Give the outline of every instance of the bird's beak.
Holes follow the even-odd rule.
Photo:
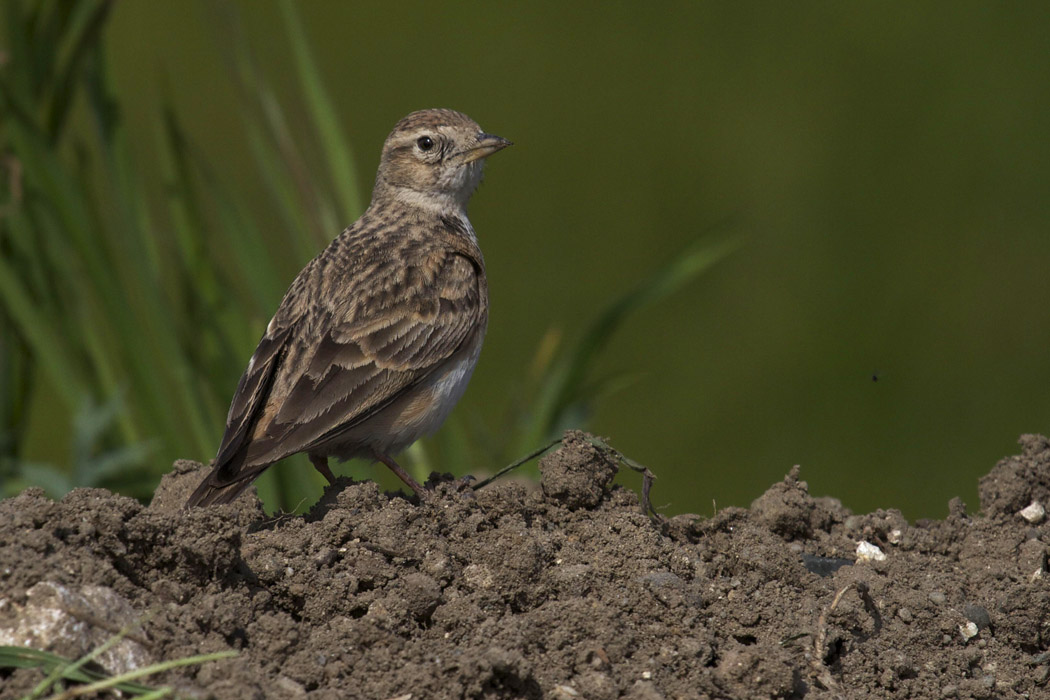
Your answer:
[[[488,156],[508,146],[513,145],[511,141],[498,136],[485,133],[478,134],[478,145],[463,152],[463,163],[466,164]]]

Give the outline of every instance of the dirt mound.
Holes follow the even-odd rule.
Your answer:
[[[1050,698],[1050,583],[1046,571],[1048,528],[1037,506],[1050,500],[1050,442],[1025,435],[1023,455],[1003,460],[981,483],[982,513],[972,518],[954,501],[948,519],[910,524],[894,510],[855,516],[833,499],[813,498],[795,471],[745,509],[729,508],[708,519],[685,515],[654,522],[642,513],[636,493],[610,484],[618,461],[574,432],[561,447],[542,461],[542,489],[500,482],[476,491],[450,479],[436,484],[432,498],[421,504],[379,492],[375,484],[339,480],[307,515],[267,518],[252,496],[229,506],[184,511],[181,504],[200,477],[200,465],[178,461],[149,506],[100,490],[77,490],[55,503],[33,489],[0,504],[0,644],[33,644],[75,658],[128,622],[148,614],[141,628],[102,661],[112,671],[211,651],[235,649],[240,656],[170,673],[158,679],[188,696],[227,698],[672,698]],[[40,670],[0,670],[0,698],[18,697],[42,679]]]

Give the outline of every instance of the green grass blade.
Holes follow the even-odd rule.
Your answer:
[[[123,328],[120,335],[125,341],[121,349],[130,360],[128,370],[134,384],[145,389],[153,416],[165,429],[170,444],[182,444],[183,449],[209,450],[212,437],[191,382],[186,379],[192,375],[169,317],[171,305],[163,296],[164,282],[157,241],[165,237],[152,218],[146,204],[148,200],[127,149],[122,125],[116,116],[104,69],[100,62],[90,79],[88,94],[101,146],[104,182],[108,183],[108,225],[103,227],[104,235],[110,235],[111,260],[122,288],[119,306],[109,305],[103,310],[107,316],[133,324],[135,328]],[[138,334],[140,342],[131,342]]]
[[[65,28],[62,44],[55,53],[58,70],[52,83],[46,131],[52,142],[56,141],[65,124],[82,69],[82,63],[98,42],[112,5],[112,0],[81,0],[72,5],[69,20],[69,27]]]
[[[340,206],[341,221],[349,221],[363,210],[358,179],[355,172],[353,154],[345,138],[329,94],[324,88],[320,73],[313,58],[308,40],[293,0],[281,0],[278,4],[285,22],[300,83],[304,90],[309,114],[319,135]]]
[[[38,82],[38,75],[47,68],[38,64],[37,57],[32,49],[33,39],[33,20],[23,8],[23,4],[18,0],[8,0],[2,3],[5,16],[6,34],[3,48],[8,54],[8,61],[11,68],[0,71],[0,80],[5,92],[16,97],[15,101],[24,105],[31,104],[34,94],[34,87]],[[11,105],[5,105],[5,113]],[[13,69],[18,66],[18,70]]]
[[[271,201],[276,207],[282,223],[281,229],[285,232],[294,253],[294,257],[303,264],[317,253],[316,241],[322,238],[321,227],[310,222],[306,212],[299,202],[299,191],[290,177],[286,159],[272,147],[269,137],[258,124],[248,120],[245,126],[246,136],[259,173],[270,194]],[[301,234],[311,230],[315,231],[313,236],[305,236]]]
[[[20,455],[30,412],[28,403],[36,384],[35,362],[29,347],[15,329],[10,319],[0,306],[0,464],[15,459]],[[0,468],[0,480],[5,470],[3,464]]]
[[[48,652],[25,647],[7,646],[0,646],[0,668],[40,668],[50,675],[56,669],[65,669],[57,678],[83,683],[89,683],[108,678],[107,674],[95,671],[89,668],[71,668],[72,662],[68,659]],[[142,685],[126,682],[119,685],[116,689],[136,695],[152,691],[152,689]]]
[[[209,240],[209,256],[215,260],[216,274],[225,290],[242,304],[242,313],[245,307],[260,315],[271,313],[282,296],[290,279],[282,281],[275,261],[260,242],[262,238],[257,224],[249,214],[249,209],[237,201],[218,178],[201,153],[191,145],[172,114],[167,125],[168,150],[175,162],[183,161],[180,184],[185,202],[199,202],[200,220],[193,223],[200,229]],[[244,347],[257,341],[262,331],[261,327],[249,333],[251,337],[242,339]],[[206,202],[200,193],[208,193]],[[246,354],[238,362],[248,360]],[[183,204],[173,203],[174,208]]]
[[[329,199],[316,184],[306,160],[298,149],[279,102],[266,82],[256,69],[256,61],[235,14],[226,17],[233,41],[225,40],[232,45],[235,74],[244,106],[243,121],[253,155],[284,221],[283,231],[292,250],[297,251],[300,264],[313,257],[321,246],[326,245],[338,230],[338,218]]]
[[[93,219],[82,189],[62,164],[41,133],[20,119],[10,119],[4,126],[12,150],[22,165],[25,182],[32,183],[40,198],[54,213],[70,245],[74,246],[79,260],[92,279],[107,281],[111,279],[109,267],[97,243],[97,232],[90,226]],[[102,287],[102,291],[111,297],[117,296],[116,286],[109,282]]]
[[[18,326],[21,334],[25,338],[35,357],[52,379],[68,406],[72,409],[87,391],[72,357],[68,354],[66,346],[56,334],[48,321],[38,316],[39,308],[19,281],[17,270],[13,269],[6,259],[0,258],[0,295],[6,310]]]
[[[118,688],[123,684],[152,675],[185,666],[201,664],[222,659],[236,657],[238,652],[230,650],[176,659],[155,664],[97,681],[85,686],[73,689],[55,698],[57,700]],[[147,687],[146,692],[156,692]]]
[[[632,312],[666,297],[740,247],[742,240],[736,237],[712,241],[705,237],[699,239],[681,254],[670,260],[611,303],[589,324],[580,339],[568,350],[561,353],[551,367],[531,408],[532,418],[516,450],[523,451],[544,441],[560,430],[566,413],[575,409],[572,404],[586,397],[582,391],[591,368],[612,337]]]

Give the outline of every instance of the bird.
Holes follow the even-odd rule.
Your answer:
[[[303,452],[330,484],[335,481],[327,459],[366,458],[383,463],[422,498],[424,489],[393,459],[397,453],[420,438],[436,431],[463,394],[477,362],[488,322],[488,290],[483,257],[467,213],[468,202],[481,181],[485,158],[513,144],[506,139],[484,132],[472,118],[448,108],[416,111],[399,120],[384,142],[371,200],[365,212],[298,273],[283,298],[240,379],[230,405],[224,433],[210,472],[188,499],[186,508],[233,502],[267,467],[286,457]]]

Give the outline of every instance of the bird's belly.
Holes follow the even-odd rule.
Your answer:
[[[337,443],[329,445],[326,452],[343,459],[365,455],[373,450],[388,455],[394,455],[420,438],[435,432],[442,424],[465,391],[479,357],[481,342],[475,348],[450,360],[422,383],[363,423],[344,434]]]
[[[477,356],[473,355],[453,364],[440,376],[433,377],[424,384],[418,396],[409,401],[406,409],[402,414],[402,420],[405,424],[407,444],[421,437],[435,432],[447,418],[453,408],[463,396],[476,364]]]

